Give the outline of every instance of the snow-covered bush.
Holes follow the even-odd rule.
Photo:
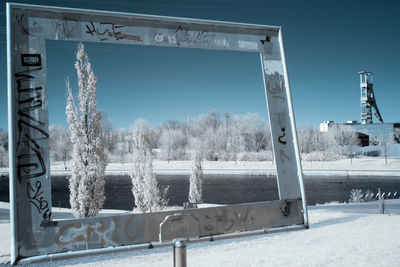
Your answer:
[[[69,180],[70,198],[70,203],[73,214],[77,218],[95,217],[103,205],[105,200],[104,187],[105,183],[104,174],[107,162],[104,152],[103,140],[101,136],[102,128],[102,118],[100,112],[97,111],[97,100],[96,95],[97,77],[95,76],[87,54],[84,49],[83,44],[79,44],[76,56],[77,60],[75,66],[77,71],[79,92],[78,99],[78,107],[76,106],[68,80],[66,85],[68,94],[66,109],[67,120],[69,124],[70,135],[72,146],[72,174]]]
[[[161,191],[159,190],[155,174],[154,173],[152,164],[153,160],[151,152],[150,141],[150,130],[147,122],[141,119],[134,122],[133,141],[134,141],[133,152],[133,170],[131,174],[132,184],[132,192],[134,197],[135,205],[141,212],[152,212],[161,210],[163,206],[167,205],[167,201],[166,196],[169,188],[167,188]]]
[[[362,202],[364,200],[363,197],[364,195],[361,189],[352,189],[350,193],[350,196],[349,203],[355,203]]]
[[[196,151],[192,153],[192,172],[189,180],[190,184],[189,189],[189,196],[188,198],[190,203],[200,203],[202,198],[203,173],[202,162],[203,164],[203,153],[200,151]]]
[[[364,150],[362,154],[365,156],[372,157],[379,157],[381,154],[381,150],[380,152],[379,148],[376,149]]]
[[[238,160],[241,161],[272,161],[273,159],[272,151],[261,151],[259,152],[251,152],[239,153],[238,156]]]

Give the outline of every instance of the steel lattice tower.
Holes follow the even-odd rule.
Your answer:
[[[361,102],[361,124],[373,124],[372,113],[372,106],[376,111],[375,115],[382,124],[383,120],[378,108],[374,95],[373,88],[373,72],[362,71],[357,73],[361,74],[360,75]]]

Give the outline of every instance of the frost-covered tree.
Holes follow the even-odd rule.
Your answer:
[[[200,203],[202,198],[203,173],[202,162],[203,164],[203,155],[202,151],[197,150],[192,153],[192,172],[189,180],[190,184],[189,189],[189,196],[188,198],[190,203]]]
[[[69,156],[71,144],[70,139],[69,133],[67,128],[55,125],[51,125],[49,128],[49,132],[50,140],[49,139],[50,147],[50,160],[53,161],[64,161],[64,165],[69,160]]]
[[[117,143],[117,136],[114,130],[114,127],[112,121],[108,119],[107,115],[104,111],[100,114],[102,115],[103,123],[103,127],[102,131],[103,131],[102,137],[103,137],[104,146],[106,153],[106,154],[111,155],[116,152],[115,151]],[[110,157],[107,158],[110,160]]]
[[[104,174],[107,162],[104,152],[103,140],[101,135],[102,131],[102,118],[100,113],[97,109],[97,101],[96,94],[97,78],[94,73],[87,54],[84,48],[83,44],[79,44],[77,50],[75,67],[77,71],[79,92],[78,99],[78,107],[75,102],[68,79],[66,83],[68,95],[66,108],[67,120],[69,124],[71,142],[72,144],[72,174],[69,180],[70,198],[70,203],[73,214],[77,218],[95,217],[103,205],[105,200],[104,187],[105,183]]]
[[[135,205],[141,212],[150,212],[157,211],[167,204],[166,196],[168,188],[161,192],[158,187],[156,177],[153,171],[151,148],[151,139],[150,128],[145,120],[140,119],[134,122],[133,139],[134,143],[133,152],[133,170],[131,174],[132,184],[132,192],[134,197]]]
[[[0,167],[6,167],[8,164],[8,136],[7,132],[0,128]]]
[[[161,135],[160,142],[161,147],[164,155],[165,157],[168,161],[173,160],[185,159],[186,147],[187,141],[185,133],[180,129],[164,129]]]
[[[355,152],[356,148],[359,144],[359,140],[357,134],[352,128],[348,127],[340,127],[329,132],[332,134],[334,140],[336,151],[337,154],[345,156],[351,156]]]

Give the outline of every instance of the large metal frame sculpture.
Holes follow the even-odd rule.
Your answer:
[[[158,244],[165,244],[175,238],[199,239],[210,236],[288,226],[308,227],[307,212],[292,104],[286,67],[280,27],[154,16],[63,8],[15,4],[7,3],[7,43],[10,167],[11,228],[12,232],[11,257],[12,263],[30,262],[69,251],[68,256],[83,250],[138,245],[149,247]],[[280,200],[227,206],[143,214],[133,214],[73,220],[53,220],[51,210],[51,181],[50,177],[48,119],[46,75],[46,40],[62,40],[156,46],[244,51],[260,53],[276,166]]]

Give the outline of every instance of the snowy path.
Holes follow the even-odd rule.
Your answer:
[[[386,202],[390,215],[377,215],[378,203],[374,202],[350,205],[335,205],[311,207],[309,212],[310,222],[310,229],[238,238],[220,241],[188,244],[187,254],[188,266],[329,266],[396,266],[400,261],[400,226],[400,200],[391,200]],[[32,266],[128,266],[172,266],[172,247],[161,248],[79,258],[36,264]],[[0,223],[0,262],[7,260],[9,236],[9,223]],[[4,210],[5,205],[0,206]]]

